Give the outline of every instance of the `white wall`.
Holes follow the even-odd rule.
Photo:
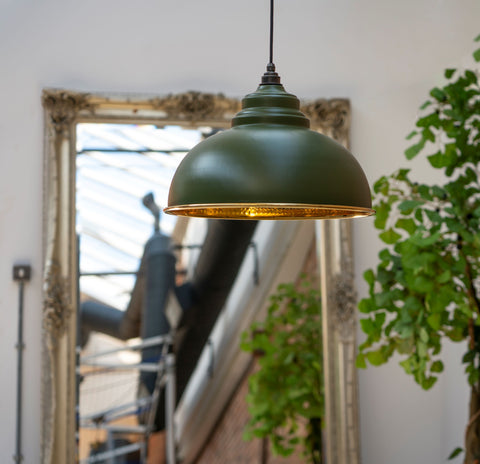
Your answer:
[[[42,212],[42,110],[39,99],[43,87],[60,87],[90,91],[153,92],[162,94],[187,90],[218,91],[238,97],[255,89],[267,60],[268,1],[186,0],[84,0],[80,2],[53,0],[0,0],[0,177],[0,254],[1,258],[0,301],[0,347],[2,371],[0,378],[0,462],[10,462],[14,449],[17,287],[11,282],[11,266],[19,259],[32,263],[35,276],[27,288],[25,329],[26,335],[24,445],[25,463],[37,463],[40,443],[41,224]],[[302,97],[335,96],[350,97],[353,109],[352,147],[371,181],[403,164],[404,136],[411,130],[418,106],[425,100],[428,90],[442,79],[442,69],[464,64],[473,49],[472,39],[479,33],[480,2],[476,0],[277,0],[276,64],[288,90]],[[461,371],[455,364],[461,349],[454,347],[448,351],[447,370],[434,390],[425,394],[393,364],[360,372],[360,387],[363,464],[442,463],[453,447],[461,444],[466,416],[467,396]],[[358,275],[374,264],[379,246],[371,218],[356,222],[356,268]],[[359,288],[361,294],[366,290],[359,277]],[[427,169],[418,163],[421,174]]]

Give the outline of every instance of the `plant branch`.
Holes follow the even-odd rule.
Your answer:
[[[474,323],[473,318],[470,318],[468,322],[468,329],[470,341],[469,342],[469,349],[473,351],[475,347],[475,340],[474,327]]]
[[[480,410],[478,410],[470,419],[467,425],[465,433],[465,440],[467,441],[468,434],[471,428],[480,417]],[[476,388],[472,387],[472,391],[473,390]]]
[[[480,315],[480,302],[476,294],[476,291],[473,282],[471,266],[467,258],[463,252],[461,253],[466,262],[465,269],[465,273],[468,280],[467,291],[468,295],[474,306],[478,315]]]

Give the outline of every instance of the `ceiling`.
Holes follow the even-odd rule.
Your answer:
[[[201,130],[186,129],[176,126],[158,127],[151,125],[102,124],[90,123],[77,125],[77,173],[76,182],[77,230],[80,240],[80,289],[82,294],[120,309],[126,309],[145,243],[153,232],[154,216],[142,203],[142,198],[150,192],[154,194],[155,201],[161,209],[166,205],[169,186],[176,168],[187,152],[202,139]],[[173,216],[161,214],[160,226],[163,233],[170,235],[177,219]],[[126,274],[106,275],[99,276],[91,274],[120,272]]]

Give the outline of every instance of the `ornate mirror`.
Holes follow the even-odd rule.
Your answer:
[[[193,92],[163,97],[155,96],[109,96],[57,90],[44,90],[42,98],[45,114],[44,210],[44,275],[42,381],[42,437],[41,462],[45,464],[75,462],[76,402],[76,382],[75,378],[76,352],[78,283],[77,274],[78,264],[76,234],[76,132],[78,123],[152,124],[157,126],[176,125],[189,128],[212,127],[221,129],[229,127],[231,118],[240,108],[240,100],[223,96]],[[317,222],[311,222],[306,226],[312,238],[316,233],[320,267],[323,308],[325,388],[326,394],[326,452],[329,464],[354,464],[359,462],[358,412],[355,365],[355,294],[353,286],[351,221],[347,220]],[[310,118],[312,127],[348,146],[350,111],[348,100],[340,99],[328,100],[320,99],[304,104],[302,110]],[[180,435],[177,439],[179,449],[185,448]]]

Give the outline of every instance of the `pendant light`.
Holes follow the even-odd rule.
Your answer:
[[[310,122],[300,110],[300,103],[297,97],[286,92],[275,69],[273,62],[273,0],[270,0],[270,59],[258,89],[242,99],[242,110],[232,119],[232,128],[218,133],[201,142],[190,151],[178,167],[171,184],[166,213],[183,216],[228,219],[312,219],[345,218],[373,215],[371,195],[366,177],[360,165],[348,150],[332,139],[309,129]]]

